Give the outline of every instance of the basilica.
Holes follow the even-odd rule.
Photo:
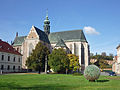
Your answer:
[[[14,48],[23,55],[22,58],[22,68],[25,69],[27,68],[25,64],[26,64],[27,57],[31,54],[32,50],[36,48],[35,47],[38,42],[40,42],[47,46],[51,53],[53,49],[63,48],[65,49],[67,53],[75,54],[75,55],[79,56],[79,62],[81,66],[81,69],[85,70],[84,69],[85,67],[89,65],[89,58],[90,56],[89,45],[84,34],[83,30],[73,30],[58,32],[50,32],[50,22],[48,18],[48,15],[47,15],[45,20],[44,21],[44,31],[40,29],[35,26],[31,26],[33,27],[31,28],[29,34],[25,36],[18,36],[18,33],[16,33],[16,36],[12,45],[13,47]]]

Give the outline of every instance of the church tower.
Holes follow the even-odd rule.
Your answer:
[[[50,33],[50,24],[49,26],[50,22],[48,18],[48,14],[47,13],[46,18],[44,21],[44,27],[43,25],[44,29],[44,31],[48,36]]]

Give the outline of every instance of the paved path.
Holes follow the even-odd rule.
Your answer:
[[[109,76],[109,73],[107,72],[101,72],[101,75],[105,76]]]

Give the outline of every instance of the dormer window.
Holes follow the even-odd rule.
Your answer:
[[[19,48],[17,48],[17,51],[19,51]]]

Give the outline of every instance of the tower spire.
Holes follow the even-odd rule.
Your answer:
[[[48,35],[50,32],[50,24],[49,26],[50,22],[48,18],[48,8],[46,11],[46,19],[44,21],[44,32]]]
[[[46,11],[46,17],[48,17],[48,8]]]

